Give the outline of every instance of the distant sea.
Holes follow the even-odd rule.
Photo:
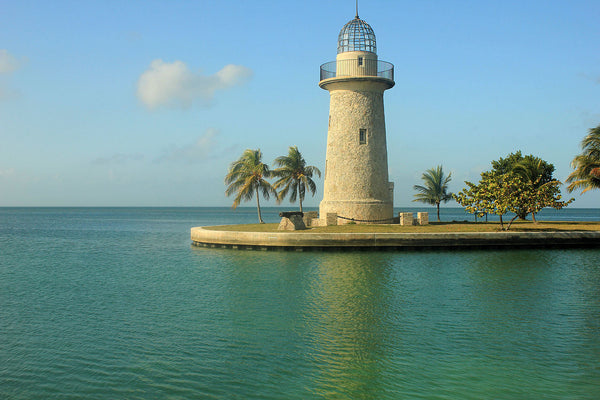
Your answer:
[[[257,222],[256,209],[248,207],[233,211],[229,208],[0,208],[0,399],[533,399],[599,399],[600,390],[600,249],[343,252],[301,252],[212,249],[192,247],[188,232],[192,226]],[[540,220],[600,221],[600,209],[568,209],[544,211],[538,215]],[[473,216],[455,208],[442,208],[442,220],[473,220]],[[265,208],[262,213],[267,222],[277,222],[280,208]],[[396,211],[424,211],[423,206]]]

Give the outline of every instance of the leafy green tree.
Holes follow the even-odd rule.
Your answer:
[[[530,173],[534,172],[541,177],[540,184],[544,184],[553,180],[554,166],[538,157],[531,155],[523,156],[521,150],[510,154],[504,158],[500,158],[491,162],[492,166],[492,171],[500,174],[504,174],[512,172],[517,172],[526,179],[525,169],[535,165],[536,167],[535,171],[530,171]]]
[[[500,220],[501,229],[505,231],[503,215],[510,211],[516,209],[519,203],[515,195],[521,186],[521,181],[519,177],[511,174],[500,174],[489,171],[481,173],[481,178],[478,184],[466,181],[467,188],[462,189],[459,193],[454,195],[455,200],[464,207],[468,212],[476,214],[481,217],[486,214],[495,214],[499,216]],[[512,223],[517,217],[516,215],[508,224],[506,230],[510,229]]]
[[[543,208],[542,204],[547,204],[550,200],[550,196],[558,195],[560,199],[560,182],[552,177],[554,166],[537,157],[529,156],[526,157],[515,165],[513,167],[512,171],[520,177],[527,186],[532,197],[524,201],[523,206],[517,209],[517,216],[524,220],[527,214],[531,214],[532,220],[535,224],[535,214]]]
[[[232,206],[235,210],[242,200],[247,201],[252,199],[256,195],[257,206],[259,222],[263,225],[264,221],[262,220],[259,198],[260,193],[267,201],[272,193],[275,197],[277,194],[271,184],[264,179],[271,177],[271,172],[268,166],[261,161],[262,155],[260,149],[254,150],[248,149],[243,152],[242,156],[231,164],[228,172],[225,178],[225,182],[228,186],[225,192],[227,196],[236,195]]]
[[[315,183],[312,179],[313,175],[321,176],[321,172],[317,167],[311,166],[307,166],[306,162],[296,146],[290,146],[288,152],[288,156],[281,156],[275,159],[275,163],[279,168],[273,170],[273,176],[279,179],[273,185],[274,189],[279,190],[278,201],[283,200],[289,193],[290,202],[294,202],[299,199],[300,212],[303,211],[302,203],[305,198],[307,189],[313,196],[316,191],[316,187]]]
[[[575,200],[572,198],[565,201],[561,201],[560,187],[561,182],[557,180],[554,180],[537,187],[537,182],[524,182],[525,186],[522,192],[518,209],[519,211],[523,210],[532,215],[532,221],[536,224],[535,214],[544,208],[549,207],[556,209],[562,209]]]
[[[414,185],[413,189],[419,192],[413,196],[416,198],[412,202],[422,202],[428,204],[435,205],[437,208],[437,220],[440,221],[440,202],[446,202],[452,199],[452,193],[448,193],[448,184],[451,180],[451,173],[446,176],[444,175],[441,164],[435,168],[428,169],[423,174],[421,178],[425,184],[421,185]]]
[[[466,187],[453,198],[469,212],[482,216],[487,213],[499,215],[501,230],[509,230],[515,219],[519,217],[518,213],[522,212],[535,214],[545,207],[560,209],[571,203],[574,199],[566,201],[561,201],[560,188],[560,181],[554,180],[538,187],[535,182],[529,182],[520,175],[514,172],[510,172],[502,174],[492,170],[483,172],[478,184],[465,181]],[[508,212],[516,213],[505,228],[503,217]]]
[[[597,127],[590,129],[589,134],[585,136],[581,143],[582,153],[578,155],[572,160],[571,165],[574,170],[567,178],[565,182],[570,183],[566,189],[570,192],[579,189],[583,189],[582,194],[590,190],[600,188],[600,124]]]
[[[555,169],[553,165],[538,157],[531,155],[522,156],[521,150],[508,155],[507,157],[492,161],[492,172],[500,175],[510,173],[516,173],[527,183],[532,185],[537,188],[554,181],[553,174]],[[517,209],[516,213],[520,219],[525,219],[528,214],[527,210],[523,209]],[[531,217],[535,223],[535,212]]]

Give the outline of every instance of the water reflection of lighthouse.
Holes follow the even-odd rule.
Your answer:
[[[304,333],[312,363],[317,369],[311,373],[315,390],[326,398],[356,398],[356,394],[372,393],[372,398],[380,398],[386,389],[377,385],[384,375],[388,359],[386,347],[389,337],[386,320],[390,314],[390,302],[387,282],[390,278],[385,257],[381,257],[365,254],[353,254],[344,255],[336,254],[323,258],[307,292],[305,311],[302,319],[305,323]]]

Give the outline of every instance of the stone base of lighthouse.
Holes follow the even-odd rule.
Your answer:
[[[380,224],[391,223],[393,219],[393,202],[386,202],[374,199],[367,199],[363,200],[357,200],[321,201],[319,214],[320,218],[320,225],[327,225],[327,215],[337,214],[337,224],[346,224],[352,222],[359,224]]]

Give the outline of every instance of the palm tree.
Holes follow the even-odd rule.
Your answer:
[[[422,180],[424,181],[424,185],[414,185],[413,189],[420,192],[414,195],[414,202],[421,202],[437,206],[437,220],[440,221],[440,202],[446,202],[452,199],[452,193],[448,193],[448,184],[451,180],[451,173],[446,176],[444,176],[441,165],[434,168],[428,169],[422,176]]]
[[[268,166],[261,161],[262,155],[260,149],[255,150],[247,149],[238,160],[232,163],[225,178],[225,183],[229,185],[224,193],[228,196],[236,195],[232,206],[235,210],[242,200],[249,201],[256,195],[259,223],[264,224],[261,214],[259,196],[260,192],[264,198],[268,200],[271,194],[277,195],[271,184],[264,179],[272,176]]]
[[[540,158],[530,155],[525,157],[520,161],[519,161],[513,166],[512,171],[521,177],[526,182],[532,184],[537,188],[547,183],[556,180],[552,177],[555,168],[552,164],[548,163]]]
[[[321,176],[321,172],[317,167],[311,166],[307,166],[306,162],[296,146],[290,146],[289,151],[287,156],[281,156],[275,159],[275,163],[279,168],[273,170],[273,176],[279,178],[274,185],[274,189],[281,189],[278,195],[278,201],[282,200],[289,194],[292,203],[299,199],[300,211],[303,211],[302,205],[307,189],[313,196],[316,191],[316,186],[312,178],[314,174]]]
[[[571,192],[577,189],[583,189],[582,194],[592,189],[600,189],[600,124],[597,127],[590,129],[589,134],[582,140],[581,145],[583,151],[572,160],[571,165],[574,170],[567,178],[566,182],[570,183],[566,189]]]
[[[524,183],[528,185],[533,189],[537,191],[546,186],[555,184],[558,181],[551,176],[555,167],[540,158],[530,155],[523,158],[513,166],[512,171],[522,179]],[[519,208],[516,213],[519,218],[524,219],[527,214],[527,210]],[[532,220],[536,224],[535,212],[531,212]]]

